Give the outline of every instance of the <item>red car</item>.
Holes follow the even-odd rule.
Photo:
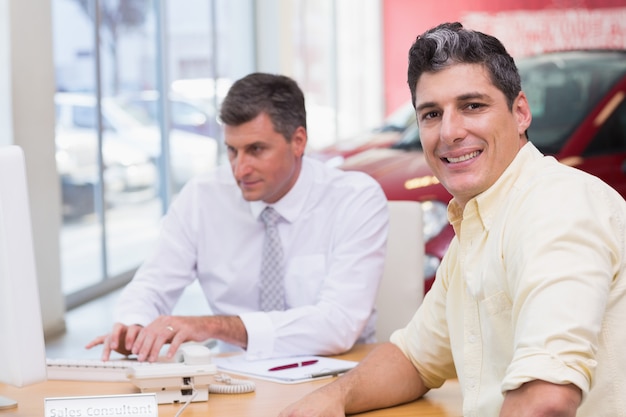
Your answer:
[[[545,154],[553,155],[562,162],[597,176],[612,186],[626,199],[626,51],[606,50],[583,50],[548,53],[516,60],[522,79],[522,87],[528,97],[533,116],[528,138]],[[382,186],[389,200],[413,200],[421,202],[424,210],[425,262],[425,292],[430,289],[436,271],[454,233],[447,220],[447,204],[451,197],[433,175],[421,152],[417,126],[405,132],[402,138],[390,148],[368,150],[346,159],[341,169],[363,171],[374,177]]]

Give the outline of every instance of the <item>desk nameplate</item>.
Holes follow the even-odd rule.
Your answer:
[[[103,416],[112,417],[158,417],[158,407],[156,394],[152,393],[143,393],[139,394],[127,394],[95,396],[65,397],[44,398],[45,410],[45,417],[99,417]]]

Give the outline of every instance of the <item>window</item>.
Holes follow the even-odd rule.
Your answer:
[[[253,0],[53,0],[53,39],[57,90],[56,161],[63,194],[63,226],[61,234],[62,286],[70,308],[126,282],[149,253],[158,233],[160,219],[179,189],[187,180],[225,160],[221,132],[216,119],[218,107],[233,81],[253,71],[281,73],[295,78],[305,92],[309,121],[309,146],[321,147],[378,125],[383,116],[379,0],[334,0],[279,2],[257,2]]]

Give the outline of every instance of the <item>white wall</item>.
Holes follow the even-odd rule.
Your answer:
[[[52,47],[51,2],[38,0],[0,0],[0,144],[15,144],[21,146],[25,154],[35,251],[45,336],[52,336],[65,330],[64,313],[65,309],[60,281],[59,239],[60,221],[60,189],[55,162],[54,127],[54,73]]]

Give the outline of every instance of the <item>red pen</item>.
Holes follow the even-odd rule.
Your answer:
[[[276,371],[306,366],[312,365],[317,363],[319,361],[317,360],[310,360],[306,361],[299,362],[283,365],[277,366],[269,369],[268,371]]]

